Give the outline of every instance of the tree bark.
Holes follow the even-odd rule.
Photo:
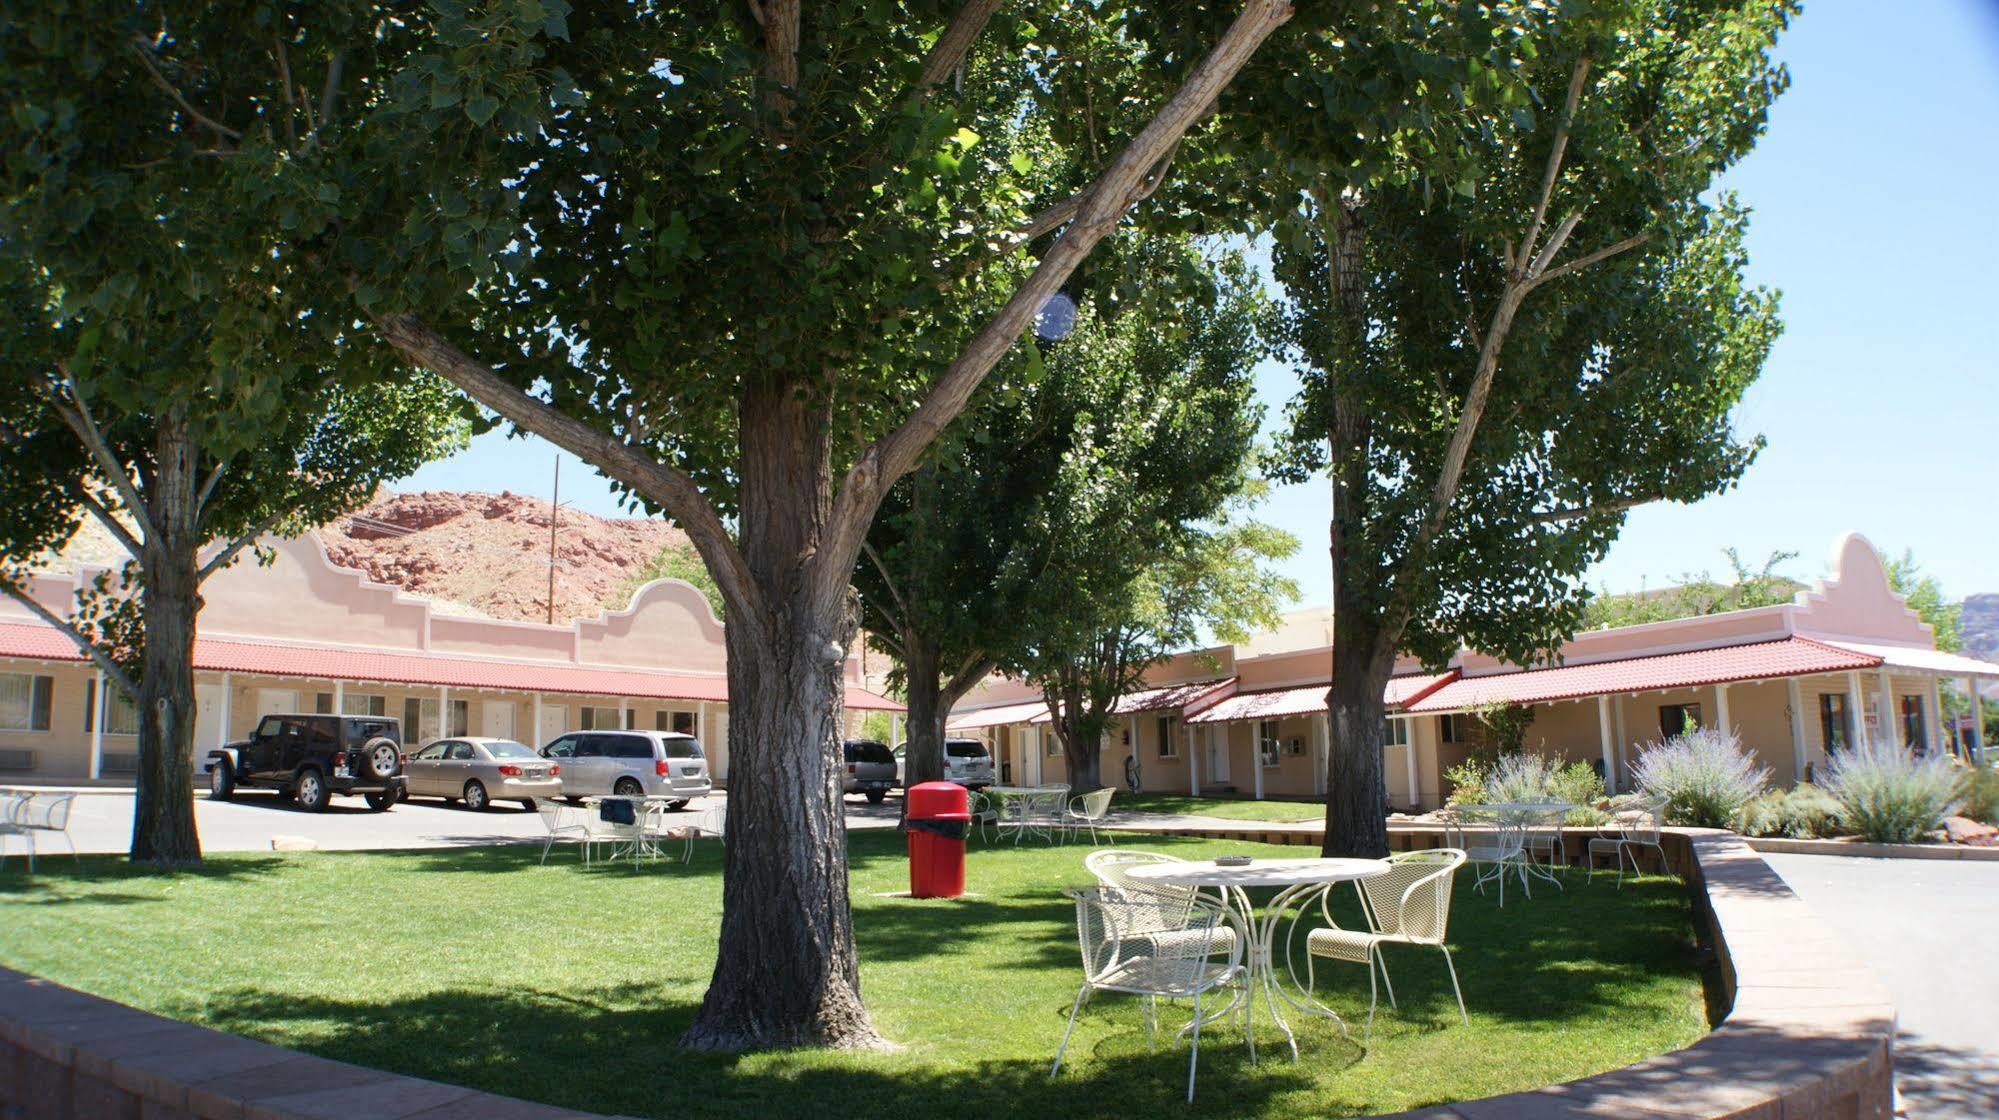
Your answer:
[[[1092,735],[1089,726],[1102,722],[1089,718],[1083,686],[1079,676],[1065,673],[1058,686],[1058,705],[1053,705],[1051,728],[1063,746],[1069,786],[1073,791],[1086,792],[1102,788],[1101,771],[1101,729]]]
[[[826,417],[790,385],[775,383],[746,389],[742,406],[741,548],[746,569],[768,611],[754,612],[731,600],[725,636],[730,694],[731,775],[721,931],[711,984],[682,1044],[699,1050],[734,1051],[820,1046],[851,1049],[883,1046],[862,1003],[848,891],[846,833],[842,791],[842,668],[858,624],[858,605],[851,593],[830,612],[817,609],[812,589],[830,502],[830,449]]]
[[[151,528],[139,557],[144,581],[142,667],[137,700],[139,765],[130,853],[132,861],[168,865],[197,863],[202,856],[193,807],[192,761],[195,714],[193,655],[196,621],[201,606],[198,553],[202,543],[197,527],[196,452],[183,415],[173,410],[159,420],[155,443],[157,474],[147,492]]]
[[[901,637],[904,656],[907,733],[904,767],[905,786],[944,779],[943,724],[948,709],[940,679],[939,652],[936,645],[914,630],[906,630]]]
[[[1329,694],[1329,721],[1332,740],[1327,759],[1327,804],[1322,855],[1380,858],[1388,854],[1385,808],[1387,799],[1383,763],[1385,706],[1383,692],[1394,662],[1393,652],[1382,654],[1383,644],[1374,619],[1358,613],[1350,620],[1337,613],[1334,620],[1333,682]]]

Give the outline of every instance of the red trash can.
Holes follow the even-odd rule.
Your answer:
[[[913,898],[959,897],[964,891],[965,836],[969,826],[968,796],[965,788],[951,781],[922,782],[906,790],[903,828],[906,832],[910,871],[910,893]]]

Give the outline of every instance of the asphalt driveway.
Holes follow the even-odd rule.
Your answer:
[[[1988,1120],[1999,1115],[1999,959],[1991,941],[1999,926],[1999,862],[1881,859],[1767,853],[1764,858],[1807,903],[1823,917],[1888,986],[1898,1008],[1897,1080],[1907,1114],[1914,1120]]]

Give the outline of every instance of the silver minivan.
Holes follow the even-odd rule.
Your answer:
[[[575,731],[558,737],[542,748],[541,756],[559,763],[563,796],[572,798],[596,795],[668,797],[672,809],[713,791],[707,763],[699,741],[687,734],[640,730]]]

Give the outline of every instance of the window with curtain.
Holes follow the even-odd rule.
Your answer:
[[[1157,756],[1163,759],[1177,758],[1178,752],[1175,737],[1172,732],[1172,721],[1170,716],[1159,716],[1155,721],[1158,739]]]
[[[1826,753],[1831,754],[1844,749],[1849,745],[1849,712],[1846,695],[1842,693],[1827,693],[1819,696],[1819,710],[1823,745]]]
[[[107,717],[103,733],[107,735],[123,735],[134,736],[138,734],[138,720],[136,706],[119,688],[107,684],[104,693],[107,698]],[[97,689],[94,685],[85,691],[84,733],[89,734],[95,730]]]
[[[580,711],[580,730],[616,730],[624,727],[618,708],[603,706],[584,706]]]
[[[0,672],[0,731],[46,731],[50,729],[53,677]]]
[[[1925,751],[1927,742],[1925,705],[1921,695],[1902,695],[1899,700],[1903,746],[1907,749],[1918,752]]]
[[[386,696],[378,694],[350,693],[342,695],[341,713],[345,715],[382,717],[386,715]]]
[[[1279,766],[1281,754],[1281,743],[1279,735],[1279,722],[1274,720],[1264,720],[1257,723],[1257,742],[1259,761],[1262,766],[1267,768]]]
[[[411,697],[404,700],[403,729],[406,744],[423,743],[443,737],[440,722],[440,709],[438,699],[434,697]]]

